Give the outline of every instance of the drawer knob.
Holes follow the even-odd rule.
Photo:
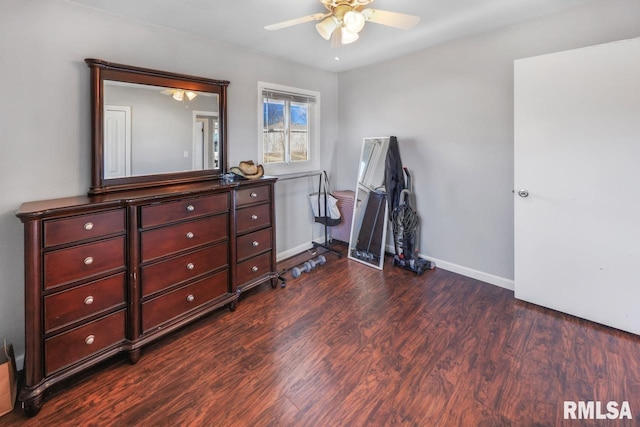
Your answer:
[[[255,273],[256,272],[260,269],[256,266],[253,266],[251,269],[251,271]]]
[[[192,263],[188,263],[186,266],[187,269],[189,270],[193,270],[195,267],[196,266]]]
[[[91,305],[94,301],[94,297],[92,296],[87,296],[84,300],[84,304],[87,305]]]
[[[190,206],[189,204],[186,208],[186,209],[188,212],[192,212],[196,209],[195,208],[194,206],[190,204]]]
[[[193,302],[195,299],[194,295],[191,294],[187,296],[186,300],[189,302]]]
[[[190,239],[194,238],[194,233],[190,232],[189,232],[187,233],[186,234],[186,238]]]
[[[89,345],[93,344],[95,340],[95,336],[94,335],[90,335],[85,338],[85,342],[88,346]]]
[[[251,198],[257,198],[258,196],[258,194],[254,192],[253,191],[250,195]]]
[[[251,219],[255,221],[256,220],[258,219],[258,216],[254,214],[251,216]]]
[[[94,260],[93,257],[89,256],[90,257],[86,257],[83,262],[84,262],[85,265],[90,265],[92,264]]]
[[[257,247],[259,246],[259,242],[257,241],[253,241],[252,243],[253,247]]]
[[[92,222],[88,222],[84,224],[84,229],[87,231],[89,231],[93,229],[94,225]]]

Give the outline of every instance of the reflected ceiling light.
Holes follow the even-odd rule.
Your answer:
[[[184,92],[182,91],[175,91],[172,96],[173,98],[174,99],[178,101],[183,101],[184,96]]]
[[[177,101],[184,101],[185,94],[190,102],[199,95],[195,92],[191,91],[187,91],[180,89],[165,89],[160,92],[165,95],[172,96],[173,99]]]

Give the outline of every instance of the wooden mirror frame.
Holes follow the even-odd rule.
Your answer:
[[[227,159],[226,126],[227,122],[226,111],[226,90],[230,82],[162,71],[108,62],[98,59],[86,58],[85,62],[90,69],[92,132],[92,170],[90,194],[103,194],[116,191],[183,183],[203,181],[220,178],[226,171]],[[218,94],[219,100],[219,152],[220,167],[216,169],[166,173],[107,179],[104,178],[104,80],[173,88]]]

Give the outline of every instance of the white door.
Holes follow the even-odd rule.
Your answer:
[[[106,105],[104,111],[104,179],[118,178],[131,176],[131,107],[125,106]]]
[[[195,111],[194,109],[193,114],[193,169],[196,170],[209,169],[217,167],[216,160],[217,152],[214,147],[215,141],[215,132],[212,136],[212,131],[217,132],[211,127],[215,127],[217,123],[217,113],[206,111]]]
[[[640,38],[515,61],[515,294],[517,298],[640,335]]]

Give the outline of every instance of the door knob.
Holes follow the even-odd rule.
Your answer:
[[[517,192],[517,193],[520,197],[525,198],[529,196],[529,193],[527,189],[522,189]]]

